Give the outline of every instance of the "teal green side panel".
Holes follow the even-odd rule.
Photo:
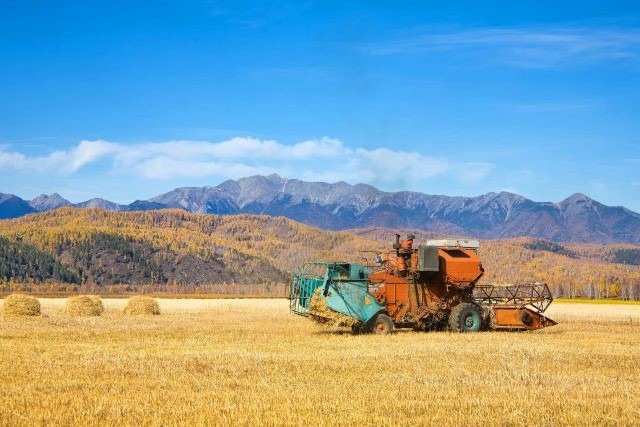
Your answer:
[[[325,302],[330,309],[366,322],[385,307],[377,303],[367,291],[367,279],[369,272],[367,268],[357,263],[327,262],[311,262],[305,264],[296,274],[293,279],[290,296],[290,308],[293,313],[304,316],[309,314],[310,300],[318,288],[323,288],[319,298],[323,298],[324,289],[328,291]]]
[[[295,313],[305,316],[307,315],[309,309],[310,301],[315,292],[319,288],[324,287],[325,283],[324,279],[316,277],[308,277],[296,276],[294,278],[291,290],[290,305],[291,310]]]
[[[317,289],[324,286],[324,281],[320,279],[314,278],[302,278],[300,285],[300,293],[299,297],[301,306],[308,309],[309,307],[309,302],[311,298]]]
[[[358,319],[364,322],[368,321],[380,311],[385,310],[384,306],[379,304],[367,291],[367,280],[361,281],[332,281],[325,302],[328,307],[335,311]]]

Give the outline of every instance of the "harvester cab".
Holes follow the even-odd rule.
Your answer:
[[[307,262],[294,275],[290,297],[290,308],[293,313],[311,318],[319,322],[352,327],[354,332],[388,333],[397,328],[412,328],[418,330],[448,329],[463,332],[493,329],[530,330],[555,325],[554,321],[542,314],[553,300],[547,284],[541,283],[502,286],[477,285],[484,272],[478,253],[480,243],[476,240],[427,240],[425,244],[414,247],[415,236],[409,235],[403,240],[397,235],[392,251],[376,254],[374,265],[344,262]]]

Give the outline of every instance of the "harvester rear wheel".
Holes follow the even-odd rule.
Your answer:
[[[452,331],[463,332],[475,332],[481,330],[482,326],[482,311],[480,307],[472,303],[461,303],[452,309],[449,318],[449,326]]]
[[[394,327],[393,322],[390,317],[385,314],[381,313],[377,315],[373,324],[372,332],[375,334],[388,334],[394,331]]]

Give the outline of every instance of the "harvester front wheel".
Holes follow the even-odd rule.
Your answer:
[[[480,307],[472,303],[461,303],[452,309],[449,318],[449,326],[452,331],[463,332],[475,332],[481,330],[482,326],[482,311]]]
[[[394,327],[393,322],[390,317],[385,314],[381,313],[377,315],[373,324],[372,332],[375,334],[388,334],[394,331]]]
[[[361,323],[363,322],[358,321],[351,326],[352,333],[355,335],[361,334],[364,330],[364,325]]]

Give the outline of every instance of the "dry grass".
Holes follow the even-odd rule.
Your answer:
[[[97,296],[87,295],[81,295],[79,296],[71,297],[67,299],[64,310],[62,314],[73,317],[92,316],[101,316],[104,311],[104,307],[101,298]]]
[[[610,305],[604,304],[578,303],[573,302],[568,304],[553,302],[545,314],[557,321],[564,323],[578,321],[589,321],[607,323],[635,323],[640,324],[640,305],[626,305],[614,304]]]
[[[3,310],[4,314],[10,316],[39,316],[41,313],[41,307],[39,302],[35,297],[21,294],[14,294],[4,298]]]
[[[126,300],[105,300],[103,317],[69,318],[55,315],[63,300],[41,300],[43,313],[51,313],[47,318],[5,317],[0,321],[0,425],[351,425],[355,424],[378,425],[639,425],[640,416],[640,307],[620,317],[606,306],[590,306],[590,311],[576,310],[575,304],[553,305],[555,318],[566,320],[556,327],[528,333],[491,332],[470,334],[401,332],[388,336],[352,334],[328,331],[303,318],[289,315],[286,300],[159,300],[163,316],[126,317],[121,313]]]
[[[122,312],[127,315],[160,315],[160,310],[158,302],[153,298],[145,296],[132,296],[127,302]]]

